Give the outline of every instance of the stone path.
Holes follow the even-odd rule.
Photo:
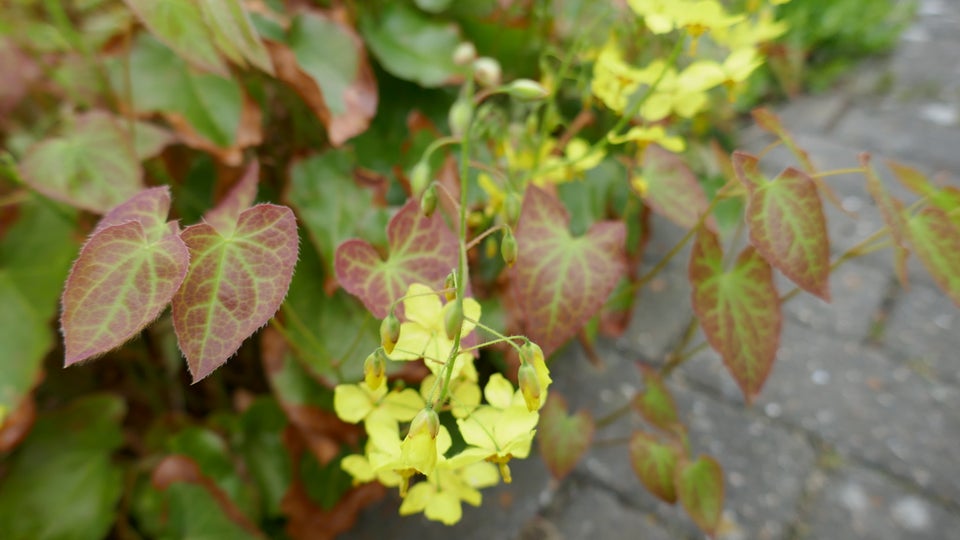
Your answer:
[[[892,257],[888,249],[844,265],[832,278],[833,303],[828,305],[811,296],[799,296],[787,305],[781,353],[766,387],[753,407],[746,408],[736,387],[712,351],[686,362],[669,381],[691,434],[693,449],[714,455],[724,467],[727,494],[725,539],[960,539],[960,312],[935,286],[919,265],[912,265],[910,291],[901,289],[892,275]],[[829,94],[795,100],[778,112],[821,169],[856,166],[860,150],[903,161],[929,172],[945,170],[960,178],[960,1],[921,0],[918,18],[890,57],[865,64]],[[658,502],[642,488],[629,465],[625,445],[594,447],[573,473],[557,486],[538,457],[513,464],[514,484],[486,491],[482,508],[467,507],[462,522],[451,529],[417,517],[399,518],[395,494],[367,511],[347,538],[490,539],[691,539],[703,537],[680,510]],[[575,408],[589,408],[597,417],[617,408],[642,387],[635,360],[658,363],[678,339],[691,315],[683,257],[643,294],[630,330],[618,340],[601,343],[598,350],[607,363],[603,370],[594,369],[575,345],[554,361],[555,386]],[[836,254],[875,231],[883,222],[857,176],[831,178],[845,209],[860,215],[856,221],[831,208],[828,217]],[[650,245],[650,261],[674,244],[681,232],[661,223]],[[597,439],[615,439],[629,434],[642,424],[627,417],[597,433]],[[755,130],[746,131],[747,146],[758,150],[769,141]],[[764,163],[786,166],[785,154],[774,152]]]

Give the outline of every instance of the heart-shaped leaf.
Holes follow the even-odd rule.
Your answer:
[[[455,82],[462,74],[462,70],[454,63],[452,53],[461,40],[457,27],[453,24],[440,22],[420,13],[404,2],[391,2],[382,10],[363,10],[359,26],[368,47],[386,71],[399,78],[415,82],[425,87],[434,87]]]
[[[186,275],[189,259],[187,248],[178,235],[179,229],[175,222],[164,223],[170,204],[169,188],[161,187],[144,190],[106,215],[85,244],[71,270],[63,293],[61,323],[64,340],[67,366],[106,352],[125,343],[157,317],[174,295]]]
[[[891,195],[886,189],[870,163],[870,156],[865,152],[858,157],[865,172],[867,190],[875,201],[888,228],[894,241],[895,271],[902,285],[907,285],[907,271],[906,264],[908,253],[909,232],[903,214],[903,203]]]
[[[673,432],[681,425],[674,400],[670,392],[657,372],[649,367],[640,366],[645,385],[643,390],[633,398],[633,407],[638,410],[645,420],[654,426],[668,432]]]
[[[240,0],[201,0],[199,4],[205,21],[213,33],[214,40],[221,52],[236,64],[242,66],[248,62],[270,75],[274,74],[268,53]]]
[[[241,213],[233,233],[224,237],[211,225],[204,223],[188,227],[180,234],[190,251],[191,262],[189,272],[173,299],[173,320],[180,347],[186,357],[194,382],[201,380],[226,361],[250,335],[269,320],[278,309],[288,289],[298,254],[298,238],[294,214],[287,207],[261,203]]]
[[[580,327],[599,311],[619,281],[626,273],[624,246],[626,228],[622,222],[604,221],[594,223],[584,235],[574,238],[568,230],[569,214],[558,200],[532,185],[526,192],[515,236],[518,244],[518,258],[511,271],[511,279],[517,298],[525,313],[527,333],[549,355],[577,333]]]
[[[907,224],[911,240],[918,257],[930,273],[939,287],[960,307],[960,229],[942,209],[930,206],[925,208],[908,219]]]
[[[364,240],[352,239],[343,242],[337,249],[335,257],[335,269],[337,278],[344,289],[361,299],[366,307],[378,318],[385,317],[394,301],[402,297],[412,283],[435,285],[457,266],[458,241],[444,222],[439,211],[428,218],[423,216],[417,201],[410,199],[390,221],[387,227],[388,253],[385,261],[376,249]]]
[[[215,32],[213,36],[204,21],[200,7],[195,0],[123,0],[151,32],[172,49],[182,58],[201,69],[225,76],[230,72],[221,58],[214,44]]]
[[[809,176],[798,169],[787,168],[772,181],[768,181],[759,170],[757,157],[737,151],[732,158],[737,176],[750,193],[746,214],[750,229],[751,242],[767,260],[803,289],[826,300],[830,301],[829,284],[830,265],[829,254],[829,241],[821,201],[815,184]]]
[[[100,538],[107,537],[116,516],[116,505],[122,495],[123,471],[111,455],[124,443],[120,424],[125,412],[124,401],[116,396],[99,394],[86,396],[62,408],[42,414],[25,440],[4,464],[5,471],[0,484],[0,528],[5,538],[38,540]],[[58,508],[56,520],[37,508]]]
[[[641,432],[637,432],[632,435],[629,444],[629,451],[631,464],[641,483],[654,495],[664,501],[671,504],[675,503],[677,499],[675,481],[677,464],[679,459],[680,452],[675,446],[662,443],[651,435]]]
[[[725,365],[739,385],[748,403],[758,394],[770,372],[778,349],[781,324],[780,300],[773,282],[771,266],[749,245],[740,255],[731,270],[723,269],[723,254],[715,234],[702,228],[697,235],[689,266],[689,278],[693,287],[692,296],[693,307],[709,343],[722,357]]]
[[[644,152],[642,183],[645,188],[641,194],[642,198],[656,212],[683,228],[687,229],[695,227],[704,211],[708,208],[709,204],[703,189],[689,166],[678,155],[651,144]],[[711,215],[707,221],[708,225],[715,230],[715,222]]]
[[[21,165],[22,175],[27,184],[45,195],[83,209],[98,213],[103,213],[133,196],[142,188],[141,171],[138,159],[124,131],[116,124],[112,115],[101,111],[92,111],[74,118],[73,125],[60,136],[46,139],[31,148],[25,156]]]
[[[714,534],[720,522],[724,503],[724,485],[722,468],[714,458],[702,454],[695,462],[683,462],[677,469],[675,481],[679,500],[687,512],[698,526],[710,535]]]
[[[594,421],[589,412],[582,410],[573,415],[567,415],[567,402],[558,392],[551,392],[542,410],[538,430],[539,449],[544,461],[554,477],[559,480],[563,478],[573,470],[581,458],[585,455],[591,444],[595,427]]]
[[[286,37],[286,44],[270,43],[270,52],[277,66],[278,77],[294,89],[326,126],[331,143],[338,147],[352,137],[365,131],[376,112],[378,100],[377,84],[362,41],[353,28],[335,17],[328,17],[316,11],[298,15],[293,21]]]

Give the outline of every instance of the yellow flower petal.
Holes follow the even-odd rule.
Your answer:
[[[509,407],[512,403],[515,390],[512,384],[504,377],[499,373],[493,373],[484,389],[484,397],[491,406],[501,409]]]

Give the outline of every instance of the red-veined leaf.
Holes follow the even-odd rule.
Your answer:
[[[681,425],[674,400],[671,394],[658,373],[654,370],[645,366],[640,366],[645,385],[644,389],[633,398],[633,406],[650,424],[667,432],[673,432]]]
[[[661,442],[651,435],[643,432],[637,432],[632,435],[628,447],[631,465],[642,484],[654,495],[664,501],[671,504],[675,503],[677,499],[675,481],[677,464],[681,453],[675,446]]]
[[[587,451],[592,441],[595,426],[593,418],[588,411],[581,410],[572,415],[567,415],[567,402],[558,392],[551,392],[542,410],[538,431],[539,450],[544,461],[554,477],[559,480],[569,474]]]
[[[21,172],[27,184],[45,195],[83,209],[102,214],[133,196],[142,188],[141,171],[138,159],[128,137],[110,114],[100,111],[91,111],[75,118],[72,125],[62,136],[48,138],[33,146],[26,154],[21,165]]]
[[[409,200],[390,221],[387,226],[388,252],[385,261],[375,248],[362,239],[351,239],[344,242],[338,247],[335,257],[335,269],[338,280],[345,290],[358,297],[376,317],[382,318],[386,316],[393,302],[403,296],[411,283],[421,283],[434,286],[457,266],[458,241],[444,222],[439,212],[428,218],[423,216],[418,201]]]
[[[526,193],[515,235],[518,245],[518,258],[511,271],[511,281],[518,300],[524,311],[528,335],[549,355],[577,333],[582,325],[599,311],[618,282],[626,273],[626,261],[624,251],[626,228],[622,222],[603,221],[593,224],[584,236],[573,237],[568,230],[569,216],[562,204],[552,196],[532,185]]]
[[[745,153],[735,152],[733,160],[737,176],[749,191],[746,218],[750,226],[750,238],[752,243],[767,260],[803,289],[829,302],[830,297],[829,288],[830,263],[829,258],[829,239],[827,235],[826,222],[817,188],[810,177],[798,169],[787,168],[771,181],[767,181],[764,175],[759,171],[757,158]]]
[[[228,75],[229,71],[215,47],[213,36],[205,23],[199,5],[193,0],[123,0],[151,32],[172,49],[177,52],[179,56],[198,68],[224,76]]]
[[[698,526],[704,531],[712,535],[719,525],[722,514],[724,502],[724,484],[722,468],[714,458],[702,454],[695,462],[682,462],[676,472],[676,485],[678,498],[687,512]]]
[[[642,179],[645,185],[644,191],[641,195],[645,202],[656,212],[683,228],[689,229],[695,227],[702,213],[707,210],[709,205],[706,195],[696,177],[687,164],[678,156],[656,145],[650,145],[644,152]],[[711,228],[715,230],[715,220],[710,216],[706,221]]]
[[[228,236],[232,233],[237,224],[240,214],[252,204],[256,197],[259,180],[259,161],[253,160],[247,167],[241,177],[218,204],[204,215],[204,221],[216,229],[221,235]]]
[[[895,271],[901,284],[907,286],[908,281],[906,263],[909,254],[908,250],[909,232],[903,214],[903,203],[891,195],[886,189],[870,163],[870,156],[867,152],[859,155],[860,162],[865,171],[866,185],[868,191],[876,203],[883,219],[889,229],[894,240],[894,263]]]
[[[689,275],[693,288],[692,304],[709,343],[721,356],[726,366],[742,390],[748,403],[758,394],[771,370],[779,344],[781,321],[780,301],[773,282],[771,267],[752,247],[748,247],[741,253],[732,269],[724,271],[722,254],[716,235],[702,228],[697,235],[690,262]]]
[[[63,308],[61,323],[64,340],[67,366],[103,353],[123,344],[158,316],[174,295],[186,275],[189,261],[188,249],[178,235],[179,229],[175,222],[164,223],[170,204],[169,188],[161,187],[143,191],[107,214],[82,249],[70,272],[62,298]]]
[[[294,214],[286,207],[269,204],[260,204],[240,213],[236,227],[229,236],[223,236],[211,225],[204,223],[186,228],[180,236],[189,248],[191,259],[190,270],[173,299],[173,320],[180,347],[186,357],[194,382],[207,376],[235,353],[244,340],[270,319],[278,309],[288,289],[298,254],[298,238]]]
[[[930,206],[910,217],[907,223],[914,249],[918,257],[930,273],[939,287],[960,307],[960,229],[942,209]]]
[[[270,75],[274,74],[272,65],[267,51],[256,31],[240,0],[202,0],[199,4],[206,23],[213,32],[214,41],[221,51],[234,63],[241,66],[248,62]]]

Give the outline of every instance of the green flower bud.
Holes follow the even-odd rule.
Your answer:
[[[476,49],[473,43],[469,42],[461,42],[455,49],[452,56],[454,63],[461,66],[468,65],[476,59],[477,55]]]
[[[444,325],[445,333],[448,339],[453,340],[457,333],[462,327],[464,319],[462,302],[454,301],[446,304],[443,309],[444,319]]]
[[[495,59],[488,57],[480,57],[473,61],[474,77],[478,83],[486,87],[495,87],[500,85],[501,77],[501,68],[499,63]]]
[[[520,356],[521,362],[533,365],[545,362],[544,355],[542,349],[535,343],[528,341],[520,347]]]
[[[541,388],[536,371],[533,365],[529,363],[521,363],[518,373],[518,380],[521,392],[528,410],[532,412],[540,409]]]
[[[470,125],[473,115],[473,104],[468,100],[460,98],[451,107],[448,114],[448,123],[452,134],[457,137],[461,137],[466,134]]]
[[[363,367],[365,384],[372,390],[377,390],[384,382],[386,378],[385,372],[386,366],[382,350],[378,350],[367,357]]]
[[[387,354],[391,354],[399,338],[400,330],[400,322],[393,312],[391,311],[387,317],[382,320],[379,331],[381,340],[381,345]]]
[[[431,184],[424,192],[421,198],[421,211],[425,217],[431,217],[437,206],[438,199],[435,185]]]
[[[525,101],[538,101],[544,99],[549,96],[549,92],[541,85],[537,82],[530,79],[517,79],[510,83],[506,88],[506,92],[513,97]]]
[[[445,291],[444,295],[447,302],[452,302],[456,297],[456,275],[455,271],[451,271],[447,276],[445,280],[444,287]]]
[[[503,204],[506,217],[511,226],[515,225],[519,217],[521,209],[521,198],[515,193],[509,193],[504,200]]]
[[[419,411],[412,421],[408,433],[408,437],[414,437],[426,433],[432,438],[436,438],[439,432],[440,422],[437,413],[431,408],[424,408]]]
[[[508,267],[512,267],[518,256],[518,245],[514,235],[509,227],[507,227],[501,241],[501,254]]]
[[[430,181],[430,177],[431,173],[429,165],[426,161],[420,161],[416,163],[411,171],[410,176],[411,191],[415,195],[423,193]]]

